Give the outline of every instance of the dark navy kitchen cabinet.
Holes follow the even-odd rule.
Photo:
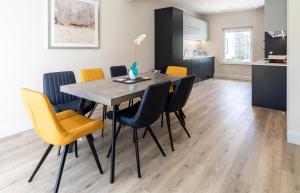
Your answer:
[[[252,68],[252,105],[257,106],[284,111],[286,111],[287,101],[287,66],[261,65],[253,65]]]
[[[202,58],[185,59],[180,63],[180,67],[181,66],[187,67],[189,76],[190,75],[194,75],[196,76],[195,81],[195,83],[208,79],[213,77],[214,73],[214,57],[204,57]]]
[[[155,69],[165,72],[168,66],[177,65],[183,60],[183,11],[173,7],[166,8],[160,9],[155,10]]]

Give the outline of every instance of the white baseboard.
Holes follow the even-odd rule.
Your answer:
[[[26,120],[19,119],[19,120],[15,122],[11,122],[0,126],[0,139],[3,138],[19,133],[24,132],[24,131],[32,129],[32,127],[30,123],[29,119],[24,119]]]
[[[251,80],[251,76],[234,75],[223,74],[214,74],[214,77],[217,78],[229,79],[236,80],[240,80],[249,81]]]
[[[300,132],[295,131],[291,130],[288,130],[287,135],[287,139],[288,143],[297,144],[295,145],[300,145]]]

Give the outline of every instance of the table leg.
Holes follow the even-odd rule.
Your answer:
[[[114,179],[115,167],[115,143],[116,127],[116,115],[117,105],[114,105],[113,108],[113,113],[112,130],[112,148],[111,165],[111,171],[110,182],[111,184],[114,183]]]
[[[87,100],[82,98],[81,97],[80,102],[77,112],[81,115],[83,115],[84,106],[86,101]]]

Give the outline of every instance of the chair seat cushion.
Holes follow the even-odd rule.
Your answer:
[[[138,102],[132,106],[129,107],[118,111],[116,112],[117,120],[118,121],[126,125],[132,126],[131,125],[129,120],[133,118],[135,115],[139,107],[140,103],[141,102]],[[113,115],[113,111],[110,111],[107,113],[107,117],[110,119],[112,119]]]
[[[103,122],[100,120],[93,120],[79,114],[73,111],[69,110],[56,114],[56,115],[60,125],[67,133],[67,137],[64,139],[60,141],[58,145],[63,145],[68,144],[97,130],[103,128]]]
[[[77,99],[70,102],[56,105],[53,105],[54,109],[57,113],[68,110],[78,111],[78,110],[80,103],[80,99]],[[83,113],[85,114],[92,110],[95,104],[94,102],[87,100],[85,103],[84,107],[83,108]]]

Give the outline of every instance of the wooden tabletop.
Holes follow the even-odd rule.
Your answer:
[[[60,88],[61,92],[69,94],[82,98],[96,102],[102,104],[110,106],[117,105],[129,100],[143,95],[144,90],[149,86],[153,84],[162,82],[167,81],[171,81],[174,83],[182,77],[176,76],[172,76],[164,74],[156,74],[152,72],[148,72],[146,73],[142,73],[138,76],[144,77],[148,77],[152,78],[149,80],[132,84],[128,84],[116,82],[112,81],[115,79],[122,78],[122,77],[112,78],[101,80],[84,83],[80,83],[61,86]],[[129,76],[122,76],[127,77]]]

